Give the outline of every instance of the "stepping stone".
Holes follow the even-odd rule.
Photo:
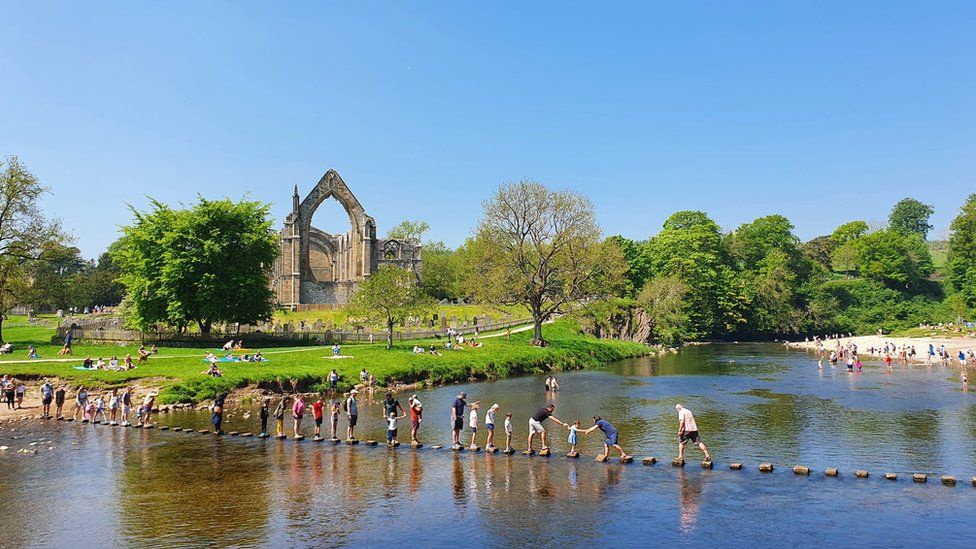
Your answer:
[[[89,421],[88,419],[82,419],[81,422],[86,424],[90,422]]]
[[[972,477],[971,481],[974,487],[976,487],[976,477]]]
[[[350,439],[346,439],[346,441],[345,441],[347,445],[358,445],[360,440],[352,438]]]
[[[864,470],[859,470],[855,472],[856,479],[857,478],[868,478],[869,476],[869,472]]]
[[[377,441],[373,440],[366,440],[365,443],[366,446],[377,446]]]
[[[535,454],[535,451],[533,450],[526,450],[522,452],[522,455],[531,456]]]
[[[773,465],[770,463],[763,463],[759,465],[759,471],[768,473],[773,471],[774,469]]]
[[[795,475],[800,475],[805,476],[810,474],[810,467],[798,465],[793,467],[793,471]]]
[[[66,418],[65,421],[69,422],[73,422],[76,420],[73,418]]]
[[[154,429],[155,427],[154,423],[149,425],[145,425],[144,428],[145,429]]]
[[[927,476],[926,474],[916,473],[917,474],[913,474],[913,481],[917,483],[923,483],[927,482]]]
[[[259,433],[259,438],[265,439],[269,438],[270,435],[267,433],[261,433],[260,435]]]
[[[838,477],[839,475],[839,470],[835,468],[829,468],[825,470],[825,476],[830,477]]]
[[[625,464],[629,464],[633,462],[634,458],[632,456],[628,456],[619,459],[619,463]]]
[[[511,455],[515,453],[515,450],[511,448],[507,448],[502,450],[502,453],[507,455]],[[976,477],[974,477],[974,486],[976,486]]]
[[[487,448],[484,450],[488,453],[494,454],[500,451],[499,450],[497,447],[489,447],[491,448]]]
[[[320,442],[324,440],[321,436],[314,436],[312,440],[315,442]]]
[[[595,457],[595,461],[600,462],[606,462],[607,460],[607,456],[603,454],[600,454]]]
[[[332,438],[328,440],[331,444],[336,445],[340,443],[341,441],[340,439],[336,438]]]
[[[251,432],[245,432],[240,434],[241,437],[253,437],[253,433]]]
[[[287,435],[283,433],[279,434],[277,434],[276,437],[277,439],[282,440],[287,438]]]
[[[579,458],[579,453],[574,451],[573,451],[566,453],[566,457],[574,459]]]
[[[444,447],[441,445],[435,445],[431,447],[432,449],[437,450],[441,449]]]
[[[394,441],[393,443],[393,447],[398,447],[400,446],[400,442],[398,441]]]
[[[458,445],[453,445],[452,448],[453,451],[457,452],[461,452],[465,449],[462,446]]]
[[[736,470],[734,471],[742,470],[744,464],[740,463],[731,463],[729,467],[731,471],[732,470]]]
[[[62,417],[58,417],[57,416],[56,421],[62,421],[65,419]]]
[[[884,476],[885,479],[891,481],[896,481],[897,479],[897,474],[893,473],[886,473]]]
[[[139,429],[143,428],[143,425],[139,424],[132,425],[133,428]]]
[[[210,434],[211,432],[210,430],[204,429],[199,429],[197,432],[197,433],[202,434]]]
[[[547,457],[551,455],[551,451],[549,448],[545,448],[541,450],[540,449],[539,455],[545,457]]]
[[[642,464],[645,465],[654,465],[657,461],[655,457],[644,457],[642,460]]]
[[[423,447],[423,443],[418,441],[415,441],[411,443],[411,446],[414,448],[419,448]]]
[[[240,434],[240,432],[236,431],[231,431],[230,433],[229,431],[229,436],[239,436]]]
[[[108,424],[111,426],[117,426],[120,424],[117,422],[113,421]]]
[[[164,425],[160,427],[160,430],[164,431],[168,431],[170,429],[169,427]]]
[[[299,441],[301,441],[305,439],[306,438],[302,435],[295,435],[294,438],[294,440]]]
[[[469,450],[476,453],[481,451],[481,447],[477,446],[471,446],[473,447],[469,447]]]
[[[685,463],[685,460],[676,458],[672,460],[672,466],[675,467],[684,467]]]
[[[700,465],[702,469],[706,469],[709,470],[713,469],[713,462],[709,460],[710,461],[702,461]]]
[[[948,486],[955,486],[956,484],[956,480],[954,477],[945,475],[941,477],[941,481],[943,485]]]

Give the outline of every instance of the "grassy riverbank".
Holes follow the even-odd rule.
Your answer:
[[[24,361],[22,351],[0,363],[0,372],[24,379],[58,378],[71,384],[108,388],[130,384],[160,388],[162,403],[199,401],[211,398],[219,392],[256,386],[276,390],[291,390],[293,384],[303,391],[316,391],[324,389],[326,377],[333,367],[341,376],[340,387],[346,390],[359,381],[358,372],[363,368],[374,374],[381,384],[424,382],[447,383],[470,379],[494,379],[529,373],[599,367],[616,360],[647,354],[647,346],[628,342],[602,340],[581,334],[575,324],[568,320],[560,320],[544,327],[545,336],[551,343],[549,347],[539,349],[528,344],[532,331],[512,334],[510,340],[503,336],[481,338],[484,347],[459,350],[440,350],[441,356],[412,354],[413,342],[405,342],[388,351],[383,344],[345,346],[341,352],[350,358],[332,359],[329,347],[311,347],[269,350],[264,353],[269,363],[219,363],[224,375],[220,379],[205,375],[206,366],[201,349],[165,348],[147,364],[124,372],[76,370],[88,353],[96,357],[123,356],[127,353],[135,354],[135,347],[89,346],[76,348],[74,359],[69,361],[44,361],[59,358],[42,352],[42,360]],[[43,328],[26,327],[7,330],[7,337],[22,344],[31,337],[44,337]]]

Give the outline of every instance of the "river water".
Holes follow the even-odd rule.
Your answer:
[[[585,546],[606,542],[629,547],[675,543],[695,547],[865,546],[913,547],[932,542],[949,547],[973,547],[976,533],[976,490],[969,481],[976,472],[976,395],[962,391],[953,370],[925,366],[899,367],[889,376],[882,365],[868,362],[863,373],[850,375],[844,368],[818,370],[813,356],[768,344],[690,346],[676,355],[620,362],[602,370],[560,374],[561,391],[553,400],[546,397],[541,376],[431,389],[419,394],[426,407],[422,449],[333,445],[308,441],[298,442],[53,423],[0,427],[0,444],[12,447],[0,456],[0,546],[333,546],[367,542],[378,545],[453,543],[493,546],[540,545]],[[593,458],[603,445],[598,433],[582,439],[580,460],[566,459],[566,431],[549,424],[555,454],[549,458],[450,452],[449,404],[460,389],[485,406],[495,401],[515,416],[516,446],[524,449],[527,416],[548,401],[556,403],[555,417],[589,424],[596,413],[617,425],[625,449],[638,458],[632,465],[596,463]],[[689,449],[689,465],[682,470],[669,465],[676,452],[675,402],[692,409],[715,461],[715,470],[700,470],[697,450]],[[385,439],[381,405],[361,404],[359,439]],[[160,416],[160,425],[207,428],[209,416],[195,412],[176,412]],[[257,414],[245,421],[240,410],[231,410],[224,429],[258,432]],[[796,463],[813,468],[810,477],[794,476],[790,469]],[[940,485],[939,474],[955,475],[960,483],[953,488]],[[767,460],[778,467],[772,474],[758,473],[757,464]],[[910,482],[915,471],[931,474],[927,484]],[[643,456],[656,456],[660,463],[646,467],[639,462]],[[824,478],[828,466],[841,469],[840,478]],[[855,468],[871,471],[868,479],[854,479]],[[900,474],[897,483],[882,479],[886,471]],[[743,462],[744,471],[729,471],[729,462]],[[38,449],[37,454],[14,453],[22,447]],[[406,440],[408,422],[401,422],[401,440]]]

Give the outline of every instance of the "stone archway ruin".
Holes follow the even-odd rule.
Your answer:
[[[300,202],[297,185],[294,190],[292,211],[286,218],[280,234],[280,252],[272,282],[279,305],[292,310],[315,308],[328,308],[346,304],[362,280],[369,277],[383,264],[393,264],[421,274],[420,242],[377,239],[375,220],[369,216],[338,173],[330,169],[322,177],[305,198]],[[313,227],[311,222],[316,210],[326,199],[336,199],[348,214],[351,227],[347,233],[333,235]]]

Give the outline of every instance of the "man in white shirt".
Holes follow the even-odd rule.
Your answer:
[[[685,408],[679,403],[675,407],[678,413],[679,423],[678,436],[679,434],[679,453],[678,460],[684,462],[684,455],[685,445],[689,442],[697,444],[705,456],[704,462],[710,462],[711,458],[705,445],[700,439],[696,422],[694,417],[691,411]]]

